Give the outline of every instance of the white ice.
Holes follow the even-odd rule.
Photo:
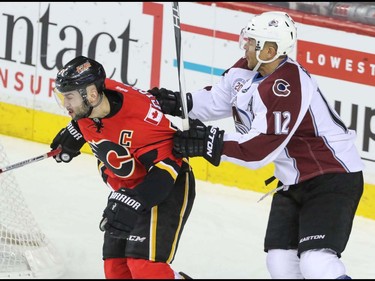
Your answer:
[[[42,230],[53,243],[64,260],[66,271],[63,279],[100,279],[104,278],[101,254],[103,233],[98,228],[109,190],[102,181],[96,169],[96,159],[90,154],[81,154],[68,164],[56,162],[50,158],[9,171],[13,173],[30,209]],[[264,194],[197,180],[197,193],[195,205],[183,233],[175,259],[171,266],[177,271],[182,271],[197,279],[270,279],[265,263],[266,255],[263,251],[263,242],[271,200],[271,196],[266,197],[262,202],[256,202]],[[348,275],[356,279],[373,279],[375,275],[375,221],[357,216],[354,221],[351,237],[341,259],[346,265]],[[50,150],[48,145],[0,135],[0,143],[5,147],[10,165],[45,153]],[[4,164],[0,163],[0,169]]]

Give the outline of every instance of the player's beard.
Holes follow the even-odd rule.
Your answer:
[[[91,107],[89,106],[84,102],[82,102],[81,106],[73,111],[73,114],[72,119],[76,121],[82,118],[84,118],[88,117],[89,113],[91,113]]]

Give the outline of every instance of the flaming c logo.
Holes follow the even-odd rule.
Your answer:
[[[112,142],[108,140],[101,140],[98,142],[93,142],[95,141],[88,142],[94,154],[100,161],[104,163],[107,168],[109,169],[119,177],[124,178],[130,177],[133,173],[135,168],[135,161],[127,148],[118,144]]]
[[[285,97],[290,96],[288,95],[292,92],[287,88],[291,85],[289,83],[282,79],[276,79],[274,83],[272,88],[273,92],[276,96]]]

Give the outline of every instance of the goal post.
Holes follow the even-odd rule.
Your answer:
[[[21,190],[12,171],[5,173],[0,173],[0,279],[38,279],[43,278],[54,279],[63,277],[65,269],[64,264],[56,249],[40,228],[25,200]],[[2,144],[0,142],[0,166],[5,166],[9,164],[6,152]]]

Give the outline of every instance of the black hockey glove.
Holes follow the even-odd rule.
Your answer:
[[[169,115],[181,117],[182,116],[181,97],[179,92],[174,92],[170,90],[168,90],[164,88],[159,88],[155,87],[152,89],[148,90],[148,92],[155,96],[159,103],[161,107],[162,112],[165,114],[169,114]],[[186,93],[187,103],[187,111],[189,112],[192,108],[193,105],[191,93]]]
[[[108,231],[109,234],[115,237],[125,239],[127,238],[134,227],[138,218],[138,216],[146,211],[143,204],[132,194],[132,190],[122,188],[117,191],[112,191],[108,198],[108,203],[103,213],[103,217],[100,222],[99,227],[101,231]]]
[[[223,144],[224,131],[216,127],[210,126],[205,126],[200,120],[196,119],[195,120],[189,119],[190,126],[189,130],[183,131],[178,131],[175,133],[173,141],[174,141],[173,154],[177,157],[190,157],[201,156],[203,157],[214,166],[218,166],[220,163]]]
[[[61,129],[54,139],[50,146],[53,150],[61,146],[62,150],[60,154],[53,157],[58,163],[62,162],[69,163],[72,159],[80,154],[80,149],[86,142],[81,133],[76,122],[72,120],[67,126],[66,128]]]

